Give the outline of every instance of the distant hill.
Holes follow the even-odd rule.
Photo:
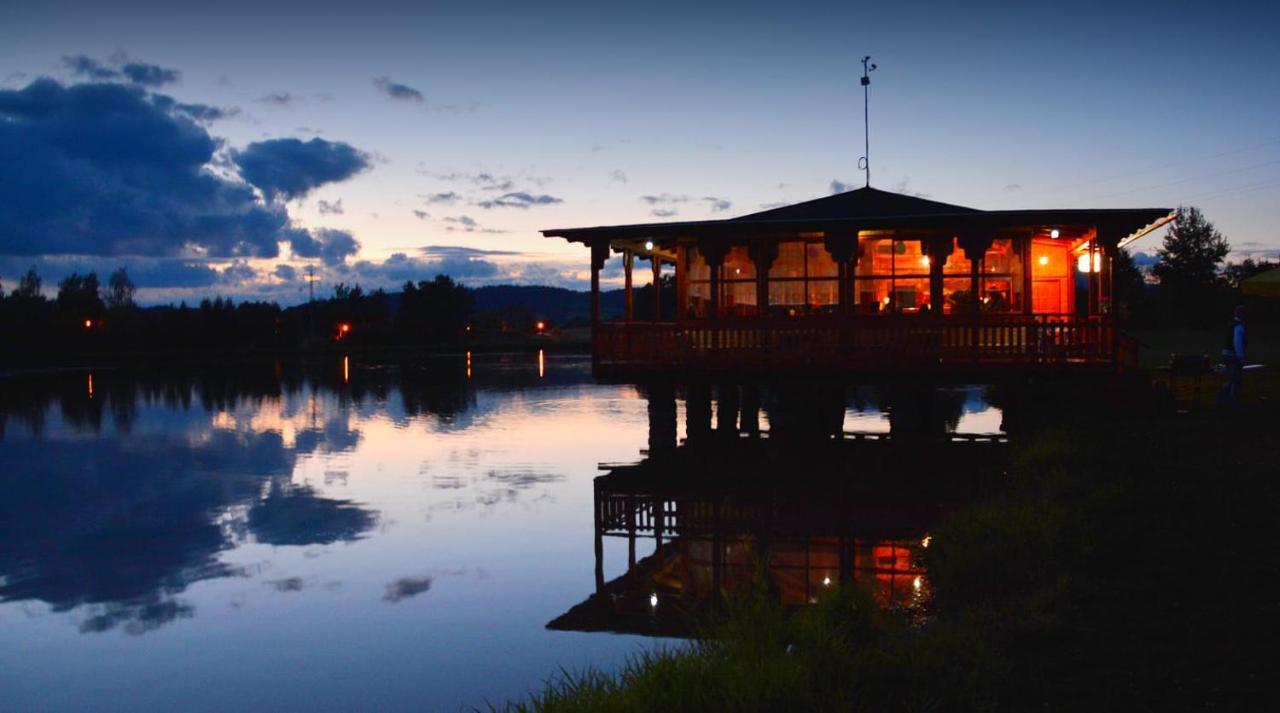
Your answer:
[[[558,287],[540,286],[496,285],[473,288],[476,311],[500,311],[512,306],[523,306],[532,310],[536,316],[544,318],[554,323],[562,324],[575,319],[590,319],[590,292],[578,291]],[[621,289],[601,292],[601,308],[604,318],[618,318],[623,312],[625,298]]]

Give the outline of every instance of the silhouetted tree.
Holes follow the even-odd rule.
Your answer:
[[[108,278],[108,288],[106,293],[105,302],[108,309],[116,310],[130,308],[134,306],[135,285],[129,277],[125,268],[121,267],[114,271]]]
[[[74,272],[59,282],[59,290],[56,300],[57,309],[63,315],[76,322],[86,319],[99,319],[103,312],[103,304],[99,294],[100,285],[96,273],[91,272],[83,276]]]
[[[1180,207],[1157,255],[1159,260],[1152,269],[1160,284],[1160,291],[1168,306],[1175,310],[1174,316],[1181,321],[1202,322],[1212,319],[1212,315],[1220,310],[1220,287],[1224,284],[1219,273],[1220,267],[1230,249],[1229,243],[1196,207]]]
[[[1223,271],[1224,280],[1233,288],[1239,287],[1240,282],[1253,276],[1273,269],[1280,268],[1280,261],[1271,261],[1263,259],[1255,260],[1251,258],[1247,258],[1239,263],[1227,264]]]
[[[41,290],[42,282],[33,265],[20,280],[19,284],[12,294],[13,297],[17,297],[26,300],[35,299],[41,297]]]

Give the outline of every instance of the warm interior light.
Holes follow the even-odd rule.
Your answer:
[[[930,267],[930,259],[928,255],[922,256],[920,260],[920,264],[924,267]]]
[[[918,591],[922,588],[923,581],[921,576],[917,576],[913,579],[912,584],[913,588]]]
[[[92,327],[92,321],[89,319],[85,319],[84,322],[84,326],[87,330],[88,329]]]
[[[339,326],[339,331],[344,334],[349,333],[351,329],[350,324],[346,323],[340,323]]]
[[[651,607],[655,608],[658,604],[658,596],[656,593],[652,593],[649,600]]]
[[[1090,254],[1086,252],[1079,255],[1077,262],[1077,268],[1079,272],[1086,273],[1090,272]],[[1096,273],[1101,271],[1101,254],[1094,253],[1092,261],[1092,271]]]
[[[654,249],[654,242],[650,240],[644,243],[644,247],[646,250],[650,250],[650,251]]]
[[[931,543],[931,535],[925,535],[920,543],[923,548],[928,548]]]
[[[1055,239],[1059,237],[1060,236],[1060,232],[1059,230],[1055,228],[1056,229],[1051,229],[1050,233],[1050,237]]]
[[[830,586],[831,582],[831,581],[830,577],[824,577],[823,581],[823,585],[826,586]]]
[[[544,321],[537,321],[535,326],[537,331],[541,332],[545,330],[546,325]]]
[[[882,303],[887,306],[890,302],[891,298],[887,295],[882,298]]]
[[[1049,263],[1049,257],[1046,255],[1041,255],[1038,259],[1039,265],[1043,266],[1047,266]]]

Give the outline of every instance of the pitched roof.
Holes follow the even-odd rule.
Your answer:
[[[923,198],[866,187],[825,197],[754,213],[732,219],[736,221],[780,220],[836,220],[874,217],[878,218],[948,214],[977,213],[982,211],[971,208],[929,200]]]

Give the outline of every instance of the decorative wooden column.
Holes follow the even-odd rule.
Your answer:
[[[756,292],[759,316],[764,317],[768,316],[769,298],[769,271],[778,254],[778,246],[777,242],[765,239],[752,245],[750,251],[756,273]]]
[[[1017,239],[1021,241],[1021,253],[1023,281],[1023,315],[1033,315],[1032,299],[1033,295],[1033,271],[1035,263],[1033,258],[1034,234],[1029,232],[1024,236]]]
[[[953,250],[953,237],[949,232],[944,235],[930,237],[925,240],[925,248],[930,261],[929,267],[930,293],[930,312],[935,315],[941,315],[944,311],[944,272],[945,264]]]
[[[841,314],[848,315],[852,310],[853,305],[852,294],[852,278],[849,264],[857,259],[858,233],[857,228],[828,231],[824,232],[824,247],[838,265],[838,310]]]
[[[624,309],[624,321],[629,322],[634,321],[633,267],[634,257],[634,253],[629,249],[624,249],[623,254],[624,280],[625,308]]]
[[[661,258],[655,253],[651,255],[652,271],[652,321],[656,323],[661,321],[661,306],[662,302],[661,297]]]
[[[721,276],[721,269],[728,250],[727,244],[711,243],[704,240],[698,243],[697,248],[708,265],[710,278],[710,311],[709,318],[715,320],[719,318]]]
[[[968,229],[960,232],[957,237],[961,248],[970,262],[970,291],[971,297],[970,316],[971,320],[970,339],[974,360],[977,361],[980,349],[981,273],[986,252],[991,246],[993,239],[989,231]]]

